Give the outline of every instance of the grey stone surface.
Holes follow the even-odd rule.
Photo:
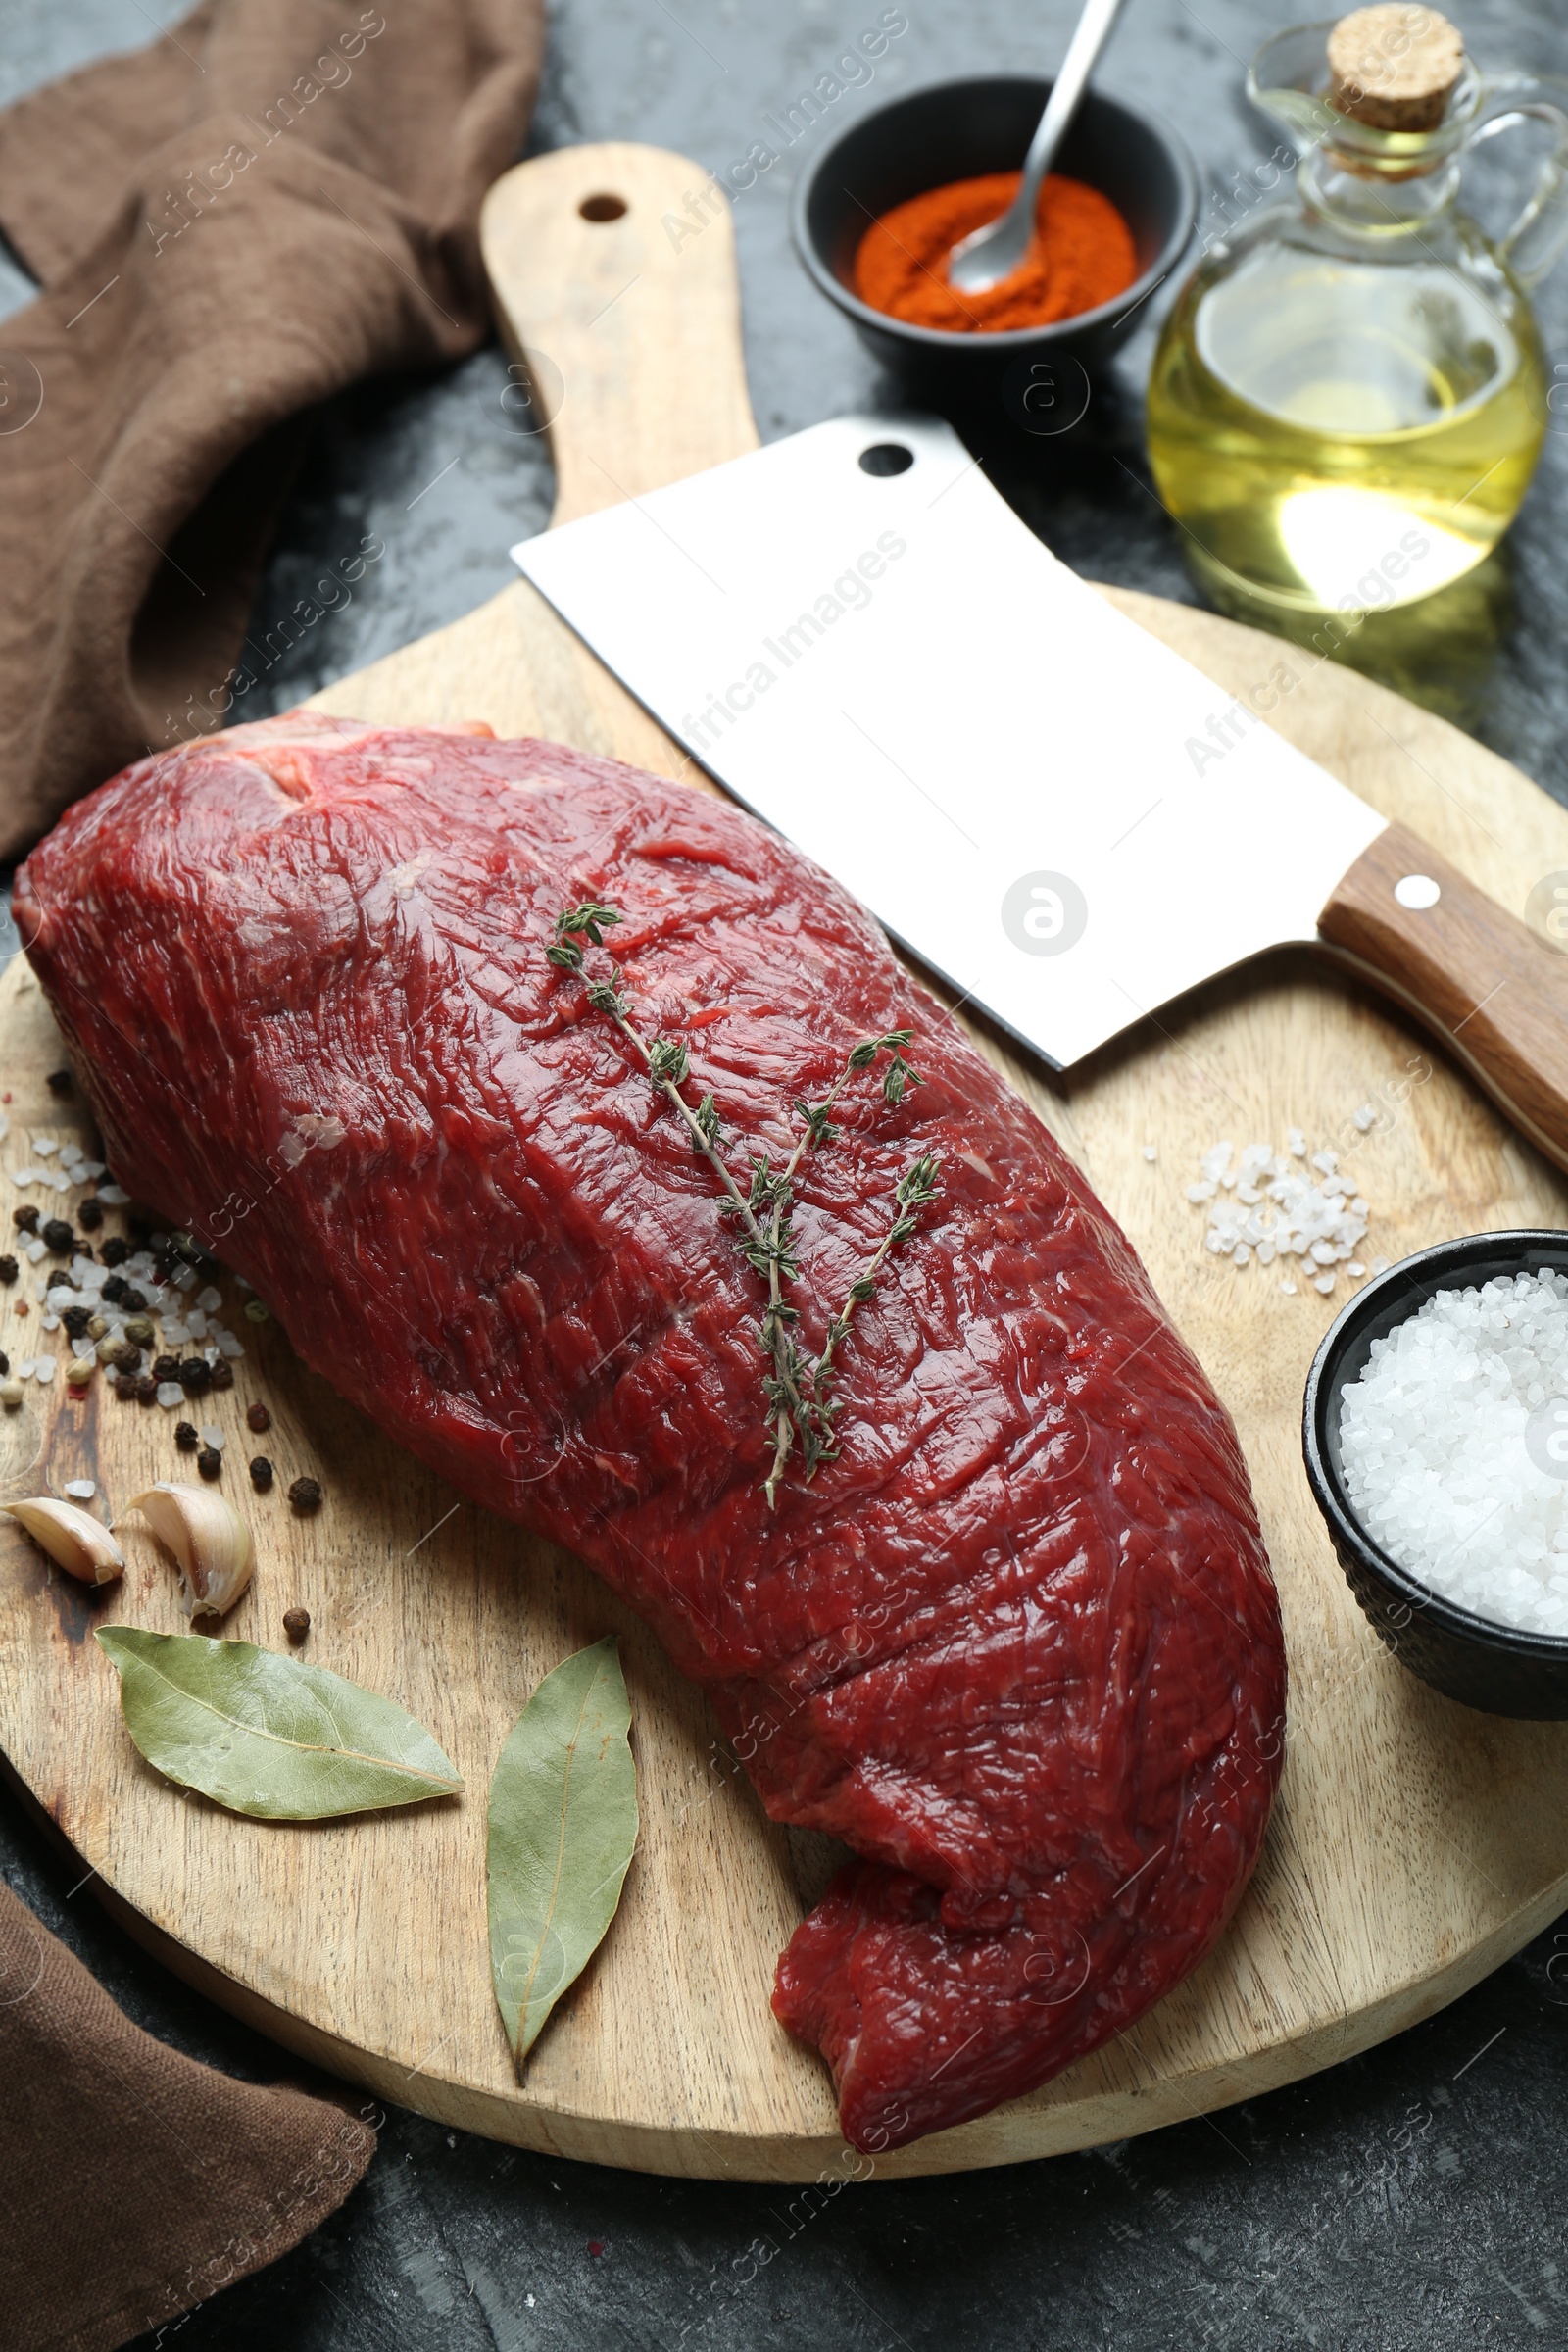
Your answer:
[[[184,2352],[440,2352],[663,2348],[663,2352],[890,2352],[894,2346],[1274,2352],[1297,2346],[1373,2352],[1568,2343],[1568,2258],[1559,2222],[1568,2193],[1568,1922],[1426,2026],[1317,2080],[1136,2142],[1045,2164],[912,2184],[871,2182],[834,2197],[642,2178],[515,2154],[389,2111],[372,2173],[338,2217],[292,2256],[161,2333]],[[547,453],[506,428],[503,361],[493,348],[445,377],[364,386],[326,413],[256,605],[258,635],[290,611],[324,566],[373,533],[387,546],[348,606],[318,623],[269,675],[252,708],[280,709],[325,680],[461,613],[508,580],[507,544],[545,522],[551,492]],[[626,136],[675,146],[710,167],[746,154],[763,118],[825,71],[844,40],[880,15],[880,0],[562,0],[533,144]],[[1389,673],[1568,798],[1567,612],[1568,412],[1479,606],[1496,625]],[[1154,321],[1068,452],[999,438],[988,459],[1008,494],[1058,553],[1086,573],[1191,600],[1179,548],[1150,492],[1139,450],[1138,386]],[[1133,0],[1102,71],[1106,87],[1164,111],[1196,149],[1210,203],[1273,145],[1240,94],[1245,61],[1262,37],[1302,11],[1272,0]],[[888,392],[846,324],[814,295],[789,254],[786,226],[792,157],[785,156],[737,206],[749,367],[760,425],[770,438]],[[192,2053],[259,2080],[293,2068],[273,2048],[175,1984],[110,1924],[14,1799],[0,1796],[0,1869],[141,2023]],[[996,0],[906,0],[910,26],[842,111],[947,72],[1054,65],[1072,13],[1064,0],[1022,11]],[[91,54],[134,45],[178,15],[162,0],[0,0],[0,100]],[[1568,72],[1568,28],[1557,0],[1473,0],[1462,19],[1480,59]],[[1568,374],[1568,264],[1540,303],[1547,348]],[[26,298],[26,278],[0,260],[0,313]]]

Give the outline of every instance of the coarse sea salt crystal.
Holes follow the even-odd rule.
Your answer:
[[[57,1360],[51,1356],[35,1358],[33,1375],[36,1381],[44,1385],[49,1385],[53,1381]]]
[[[200,1434],[205,1444],[220,1451],[226,1444],[226,1434],[216,1425],[206,1424],[201,1425]]]
[[[66,1495],[75,1500],[84,1502],[92,1499],[96,1493],[96,1485],[93,1480],[84,1478],[67,1482],[65,1489]]]
[[[1361,1378],[1344,1390],[1340,1410],[1342,1457],[1348,1496],[1368,1533],[1389,1555],[1428,1586],[1480,1617],[1529,1631],[1568,1637],[1568,1461],[1558,1466],[1553,1448],[1568,1394],[1568,1276],[1545,1268],[1464,1289],[1441,1290],[1384,1338],[1374,1340]]]
[[[117,1184],[100,1185],[97,1197],[106,1205],[127,1205],[131,1198],[129,1193]]]
[[[164,1342],[171,1345],[183,1344],[192,1336],[184,1321],[173,1319],[164,1319],[162,1335]]]
[[[174,1381],[165,1381],[159,1383],[156,1390],[156,1401],[167,1410],[180,1403],[184,1393],[179,1383]]]
[[[221,1293],[214,1286],[209,1284],[198,1295],[195,1303],[198,1308],[209,1314],[218,1310],[222,1306]]]
[[[46,1157],[54,1154],[61,1149],[56,1141],[46,1138],[35,1138],[32,1145],[32,1151],[35,1157]]]
[[[243,1345],[235,1336],[225,1330],[220,1333],[217,1340],[217,1349],[224,1358],[232,1360],[241,1358],[244,1354]]]
[[[1186,1188],[1186,1199],[1195,1206],[1209,1205],[1204,1250],[1245,1269],[1253,1259],[1265,1266],[1284,1256],[1306,1259],[1309,1273],[1352,1262],[1363,1271],[1357,1251],[1367,1233],[1370,1204],[1336,1171],[1337,1153],[1325,1149],[1304,1165],[1306,1138],[1300,1129],[1291,1129],[1285,1152],[1275,1152],[1267,1143],[1247,1144],[1233,1168],[1231,1143],[1216,1144],[1201,1159],[1201,1180]]]

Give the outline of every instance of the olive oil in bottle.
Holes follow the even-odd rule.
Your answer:
[[[1281,36],[1258,55],[1249,88],[1308,148],[1293,199],[1259,214],[1198,268],[1165,325],[1150,384],[1147,438],[1154,479],[1199,575],[1221,603],[1255,614],[1364,611],[1432,595],[1484,560],[1513,517],[1528,486],[1545,430],[1545,368],[1520,273],[1548,267],[1568,226],[1535,207],[1514,234],[1514,268],[1453,205],[1459,155],[1490,115],[1487,87],[1464,62],[1457,35],[1430,8],[1365,9],[1336,27],[1325,62],[1322,26]],[[1433,127],[1391,130],[1376,117],[1409,111],[1409,85],[1422,82],[1421,57],[1394,44],[1406,88],[1365,121],[1341,109],[1357,97],[1336,71],[1324,97],[1322,69],[1348,32],[1377,45],[1407,17],[1449,35],[1448,86],[1418,91]]]

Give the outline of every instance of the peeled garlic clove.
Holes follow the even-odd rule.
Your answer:
[[[186,1616],[226,1614],[251,1581],[254,1559],[250,1528],[220,1490],[163,1482],[131,1498],[125,1510],[139,1510],[159,1540],[173,1553],[181,1569],[180,1604]]]
[[[78,1580],[91,1585],[104,1584],[122,1576],[125,1565],[122,1553],[109,1529],[91,1514],[74,1504],[47,1496],[0,1504],[0,1510],[14,1517],[56,1563]]]

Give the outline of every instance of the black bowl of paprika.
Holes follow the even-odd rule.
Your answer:
[[[1048,79],[1019,74],[944,81],[899,96],[860,116],[815,156],[796,188],[792,222],[798,253],[818,288],[844,313],[878,359],[911,386],[937,398],[999,394],[1016,421],[1036,431],[1062,429],[1087,403],[1088,377],[1145,318],[1147,297],[1171,273],[1191,235],[1197,212],[1197,174],[1182,140],[1155,118],[1095,91],[1084,95],[1045,190],[1043,221],[1052,249],[1032,287],[1019,278],[986,296],[958,298],[946,282],[945,252],[967,229],[979,191],[966,195],[956,184],[1018,171],[1053,85]],[[1087,298],[1086,307],[1023,323],[1000,323],[1031,309],[1043,312]],[[908,316],[879,307],[891,296]],[[989,210],[998,213],[1008,198],[1003,189]]]

